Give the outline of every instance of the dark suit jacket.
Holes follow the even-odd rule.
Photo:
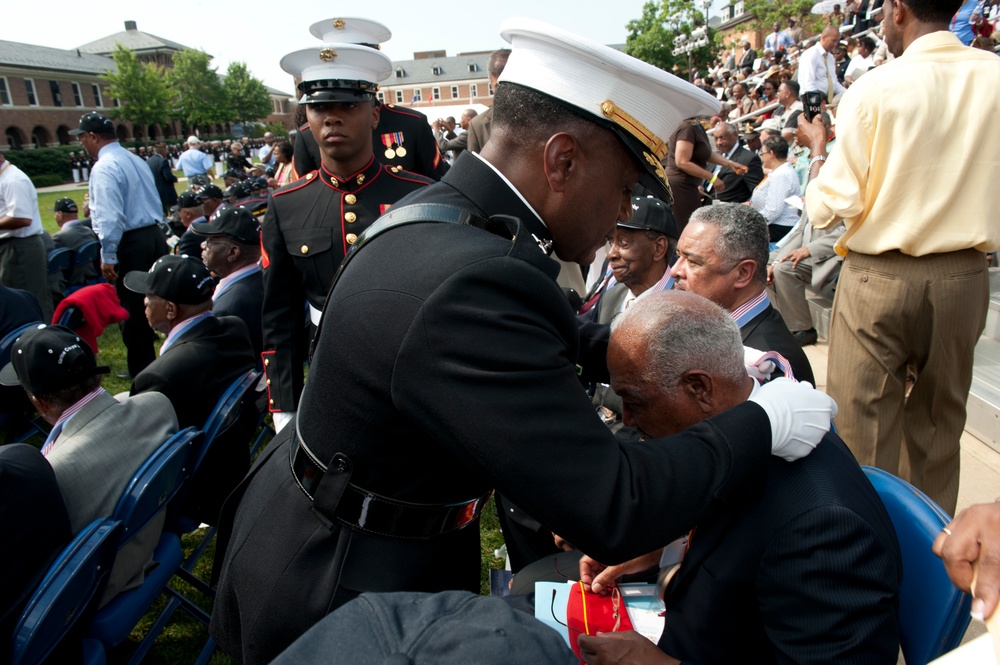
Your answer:
[[[56,233],[52,237],[52,241],[55,248],[66,247],[77,250],[86,243],[98,241],[97,235],[89,228],[81,223],[65,225]],[[82,286],[100,277],[95,263],[89,263],[74,269],[69,276],[68,281],[62,279],[57,287],[53,286],[53,290],[58,289],[61,297],[66,286]],[[50,275],[50,281],[54,279]]]
[[[231,316],[213,317],[200,321],[132,380],[131,395],[155,390],[167,396],[175,408],[180,429],[192,426],[202,429],[220,397],[236,379],[255,367],[256,362],[246,328],[242,320]],[[214,445],[195,476],[186,499],[184,512],[210,524],[215,524],[223,501],[249,469],[248,441],[236,437]]]
[[[61,550],[71,540],[69,518],[52,469],[38,449],[26,444],[0,445],[0,527],[5,535],[0,542],[0,610],[0,664],[9,662],[11,635],[28,600]]]
[[[659,644],[663,651],[687,663],[768,663],[797,664],[857,663],[893,665],[898,655],[898,593],[902,577],[902,564],[894,528],[877,494],[840,438],[829,433],[812,454],[793,464],[772,456],[763,493],[699,522],[682,566],[665,589],[666,622]]]
[[[718,199],[723,202],[742,203],[750,200],[754,189],[762,181],[764,176],[760,157],[755,153],[739,146],[730,159],[749,168],[745,176],[740,176],[726,166],[719,171],[718,176],[725,184],[725,190],[718,194]]]
[[[174,184],[179,180],[170,168],[170,161],[155,153],[146,160],[146,161],[153,174],[154,181],[164,210],[165,211],[177,203],[178,197]]]
[[[247,327],[254,352],[254,357],[259,359],[262,347],[262,318],[263,286],[262,273],[257,271],[235,282],[221,295],[216,298],[213,304],[213,312],[218,316],[234,316],[243,320]]]
[[[522,227],[494,233],[467,225],[416,223],[392,229],[355,254],[328,299],[296,425],[284,428],[227,504],[216,560],[222,568],[210,631],[225,651],[247,664],[267,662],[320,618],[362,591],[479,589],[480,555],[478,524],[423,540],[376,537],[343,527],[331,513],[338,495],[327,495],[345,476],[330,470],[322,480],[315,504],[300,490],[288,464],[292,432],[297,429],[317,458],[328,464],[337,453],[350,458],[351,484],[393,499],[426,504],[449,504],[476,498],[493,488],[585,551],[617,562],[655,548],[689,529],[706,508],[764,480],[770,427],[759,406],[748,403],[671,439],[620,446],[599,419],[582,388],[575,364],[597,361],[581,357],[577,319],[555,280],[559,266],[542,252],[533,237],[550,238],[548,230],[491,168],[472,155],[462,154],[445,178],[396,204],[432,202],[456,205],[485,217],[502,213],[520,218]]]
[[[812,369],[807,356],[786,326],[779,312],[770,305],[766,309],[748,322],[741,329],[741,334],[744,345],[753,348],[763,351],[776,351],[786,358],[791,364],[796,379],[800,381],[807,381],[815,386],[815,380]]]
[[[754,62],[757,58],[757,53],[754,49],[750,49],[744,53],[739,62],[738,67],[741,69],[745,67],[753,67]]]

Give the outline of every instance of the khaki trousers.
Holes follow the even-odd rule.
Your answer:
[[[959,483],[960,441],[966,418],[966,403],[971,382],[975,346],[984,328],[989,296],[988,272],[983,252],[967,250],[914,258],[895,251],[877,255],[851,253],[845,258],[834,303],[829,349],[828,392],[838,403],[839,413],[835,420],[838,431],[862,465],[873,465],[902,477],[924,491],[945,510],[954,515]],[[917,378],[908,399],[905,394],[908,366]]]

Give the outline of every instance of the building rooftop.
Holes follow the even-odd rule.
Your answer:
[[[396,73],[383,82],[382,86],[429,84],[440,81],[449,82],[473,79],[482,79],[488,77],[487,68],[490,52],[479,52],[447,57],[435,57],[396,61],[392,64]]]
[[[0,41],[0,66],[8,66],[44,70],[100,74],[114,69],[114,63],[110,58],[76,50],[68,50],[8,41]]]
[[[109,55],[114,51],[116,44],[120,44],[128,49],[137,53],[147,53],[151,51],[180,51],[190,48],[179,43],[138,30],[136,21],[125,21],[125,30],[77,47],[81,51],[87,53],[102,54]]]

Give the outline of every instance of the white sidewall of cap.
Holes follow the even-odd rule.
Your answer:
[[[305,81],[310,81],[332,79],[359,80],[376,83],[386,80],[392,73],[392,60],[382,52],[368,47],[355,44],[329,42],[290,53],[281,58],[280,65],[284,71]],[[319,56],[324,49],[332,49],[337,55],[331,60],[325,61]]]
[[[391,39],[391,32],[387,26],[374,20],[357,17],[337,17],[319,21],[310,26],[310,33],[315,37],[325,42],[353,43],[358,44],[380,44]],[[343,21],[343,28],[334,28],[334,21]]]
[[[499,80],[520,84],[552,96],[600,118],[604,118],[601,108],[602,103],[609,100],[634,117],[665,142],[684,119],[715,114],[721,110],[721,104],[715,97],[689,83],[658,68],[611,48],[542,22],[524,18],[511,18],[500,24],[501,36],[511,44],[511,54]]]

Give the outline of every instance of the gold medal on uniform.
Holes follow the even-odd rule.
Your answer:
[[[393,136],[393,141],[396,146],[395,152],[398,157],[402,158],[406,156],[407,152],[403,145],[403,136],[402,132],[394,132],[392,136]]]
[[[395,158],[396,154],[392,147],[393,143],[393,134],[381,134],[381,140],[383,144],[386,148],[384,154],[387,159],[391,159]]]

